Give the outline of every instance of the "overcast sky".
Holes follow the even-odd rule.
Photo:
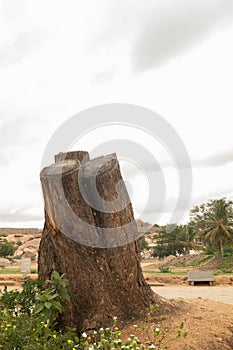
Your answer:
[[[62,1],[58,0],[0,0],[0,164],[1,168],[0,195],[0,227],[36,226],[43,227],[43,203],[39,179],[40,166],[44,150],[52,134],[62,123],[75,114],[94,105],[116,102],[135,104],[154,110],[171,124],[185,144],[193,166],[193,186],[191,206],[213,198],[225,197],[233,199],[233,185],[232,181],[233,163],[232,119],[233,113],[233,0],[111,0]],[[168,156],[161,149],[159,161],[164,170],[167,188],[164,211],[158,223],[165,224],[171,213],[177,193],[177,181],[174,168],[167,166]],[[132,191],[131,195],[136,216],[140,216],[140,212],[146,202],[146,181],[126,164],[122,164],[125,178],[131,183]],[[97,135],[81,140],[79,146],[91,151],[98,139]],[[117,130],[111,129],[108,134],[109,138],[117,136]],[[141,137],[134,134],[135,142],[141,142]],[[155,145],[156,150],[160,149],[162,145]]]

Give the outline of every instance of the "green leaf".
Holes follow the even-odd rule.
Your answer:
[[[71,301],[71,298],[69,294],[67,293],[63,293],[61,296],[62,298],[68,301]]]
[[[55,294],[49,296],[48,299],[48,300],[52,300],[59,296],[56,292]]]
[[[54,308],[60,312],[62,312],[62,306],[59,302],[55,301],[53,301],[52,304],[53,308]]]
[[[50,309],[52,305],[50,302],[45,302],[45,307],[48,309]]]
[[[58,272],[57,271],[53,271],[52,274],[52,278],[56,280],[59,280],[60,278],[60,276]]]
[[[36,314],[41,312],[44,308],[44,305],[42,304],[37,304],[34,309],[34,313]]]
[[[179,327],[181,329],[183,329],[184,325],[184,321],[182,322],[181,323]]]

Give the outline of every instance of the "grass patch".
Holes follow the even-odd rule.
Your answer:
[[[14,268],[16,269],[12,268],[2,268],[4,269],[0,269],[0,274],[19,274],[21,273],[19,268]]]
[[[223,270],[225,271],[219,270],[218,270],[214,272],[214,276],[229,276],[233,275],[233,271],[227,271]]]
[[[208,261],[212,258],[213,258],[213,255],[210,255],[204,258],[193,262],[191,266],[199,266],[204,263]]]
[[[142,274],[157,274],[165,276],[173,275],[182,276],[186,276],[187,274],[187,272],[185,271],[174,271],[163,273],[162,273],[159,271],[152,270],[150,271],[146,270],[142,272],[144,273]]]
[[[174,266],[178,267],[182,267],[195,266],[199,266],[204,263],[210,260],[213,256],[214,255],[209,255],[201,259],[195,261],[191,263],[190,262],[186,263],[178,264]]]
[[[224,257],[220,264],[220,266],[219,270],[230,272],[233,272],[233,258],[232,256],[230,257]]]
[[[2,268],[4,269],[0,269],[0,275],[3,274],[21,274],[21,272],[19,268]],[[33,268],[31,270],[31,274],[37,274],[37,269]]]
[[[159,266],[159,269],[161,273],[170,273],[171,271],[169,267],[170,266]]]

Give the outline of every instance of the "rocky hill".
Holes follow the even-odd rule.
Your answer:
[[[14,258],[30,258],[33,260],[37,260],[38,250],[42,233],[42,229],[30,228],[0,228],[0,242],[8,241],[14,244],[18,247],[15,252],[14,254]],[[6,263],[3,261],[0,263],[6,267]]]

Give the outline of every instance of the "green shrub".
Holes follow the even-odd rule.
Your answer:
[[[220,256],[218,249],[218,247],[214,245],[212,246],[210,246],[206,247],[205,252],[205,254],[211,255]],[[224,257],[226,257],[233,256],[233,247],[229,245],[225,244],[224,246],[223,244],[223,249]]]
[[[171,271],[169,267],[170,266],[160,266],[159,269],[161,273],[171,273]]]
[[[2,232],[0,232],[0,237],[7,237],[7,234]]]
[[[0,242],[0,257],[4,257],[5,258],[9,256],[13,256],[14,252],[15,252],[16,248],[13,243],[9,242],[5,241],[7,242]]]
[[[36,299],[37,303],[33,311],[35,315],[36,314],[43,314],[43,321],[46,323],[54,323],[59,313],[61,313],[65,305],[65,301],[71,301],[67,288],[67,282],[64,278],[64,275],[60,276],[58,272],[54,271],[52,274],[52,280],[47,281],[47,288],[41,291],[41,292]]]
[[[41,281],[37,280],[32,280],[28,277],[25,277],[23,280],[22,290],[16,289],[8,291],[6,286],[3,292],[1,292],[1,296],[0,303],[1,307],[4,311],[5,314],[13,315],[15,317],[20,315],[25,314],[31,315],[33,309],[37,303],[37,298],[42,292],[42,287],[43,285]]]
[[[227,245],[223,247],[224,253],[224,257],[226,257],[233,256],[233,247],[231,246],[227,246]]]
[[[166,319],[161,317],[160,328],[154,327],[152,329],[150,321],[154,321],[153,316],[154,307],[148,315],[148,319],[145,327],[140,328],[136,325],[132,326],[135,334],[131,334],[127,340],[123,341],[121,336],[121,332],[116,325],[117,317],[113,317],[113,326],[110,328],[102,328],[87,335],[84,331],[79,337],[74,329],[68,329],[63,333],[56,328],[56,319],[60,312],[64,311],[65,306],[65,302],[70,301],[70,297],[68,293],[67,284],[63,274],[61,277],[57,272],[52,272],[52,281],[46,281],[44,284],[38,280],[32,280],[28,277],[24,278],[22,289],[9,291],[5,288],[0,297],[0,349],[9,350],[13,349],[18,350],[22,349],[27,350],[58,349],[77,350],[108,350],[113,349],[162,350],[169,349],[165,343],[166,337],[170,330],[167,326],[162,327],[162,322]],[[146,345],[141,342],[136,335],[138,331],[145,331],[151,341]],[[188,333],[183,331],[184,323],[182,322],[179,326],[176,338],[186,337]]]
[[[144,234],[141,238],[140,236],[140,249],[141,251],[148,250],[149,250],[149,246],[146,240]]]

